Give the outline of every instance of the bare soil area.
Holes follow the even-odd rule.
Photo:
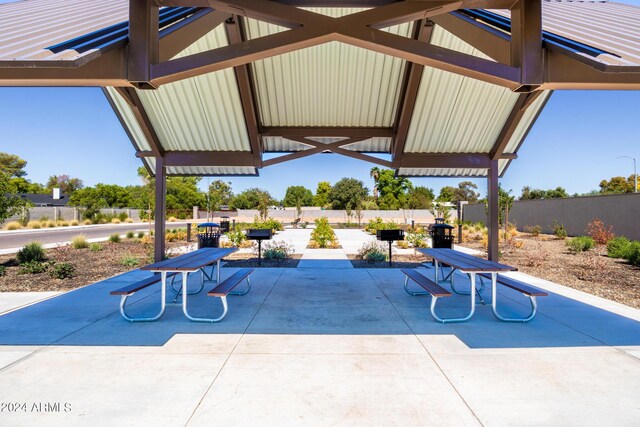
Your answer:
[[[516,267],[522,272],[547,280],[640,309],[640,268],[632,266],[624,260],[606,257],[606,246],[600,245],[586,252],[578,253],[572,253],[567,246],[565,241],[549,235],[541,235],[534,237],[526,234],[522,234],[515,238],[514,245],[501,246],[501,262]],[[485,251],[482,245],[478,242],[466,242],[463,246]]]

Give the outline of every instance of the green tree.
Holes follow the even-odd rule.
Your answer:
[[[53,175],[49,177],[46,186],[47,190],[51,190],[54,188],[60,188],[62,194],[69,196],[76,190],[83,188],[83,182],[78,178],[72,178],[68,175]]]
[[[0,172],[0,194],[3,197],[0,197],[0,224],[8,218],[21,212],[23,209],[32,205],[26,200],[17,195],[15,187],[11,182],[10,178],[5,172]]]
[[[407,201],[407,192],[414,187],[407,178],[395,176],[395,171],[390,169],[383,169],[378,171],[374,174],[378,177],[374,178],[379,195],[377,202],[380,209],[386,209],[393,210],[406,207]],[[374,173],[374,168],[371,173],[373,177]]]
[[[289,186],[286,191],[285,197],[282,204],[286,207],[311,206],[313,203],[313,195],[311,191],[303,186]]]
[[[409,190],[407,197],[407,209],[431,209],[433,204],[433,200],[435,199],[435,195],[432,189],[422,186],[418,186]]]
[[[167,179],[167,187],[166,206],[168,210],[182,211],[183,213],[190,212],[194,206],[202,207],[206,206],[206,195],[198,189],[197,185],[201,179],[200,177],[171,177]]]
[[[121,208],[130,207],[132,203],[132,197],[130,192],[124,187],[113,184],[104,184],[98,183],[95,188],[100,198],[102,198],[106,203],[106,207]]]
[[[352,178],[343,178],[335,184],[331,189],[329,195],[329,199],[334,209],[345,209],[348,203],[350,203],[352,207],[357,205],[358,201],[363,199],[368,195],[368,190],[362,181]]]
[[[211,182],[208,189],[209,193],[209,210],[213,210],[215,211],[220,210],[222,205],[229,205],[233,197],[233,193],[230,184],[221,180],[216,180]]]
[[[88,219],[93,219],[94,215],[99,212],[100,209],[108,206],[107,202],[101,197],[99,192],[96,188],[86,187],[88,188],[77,189],[69,198],[69,205],[72,206],[84,208],[83,216]]]
[[[599,185],[600,189],[600,192],[604,194],[609,193],[625,193],[634,191],[634,175],[632,175],[627,178],[620,176],[613,177],[609,180],[602,180]],[[638,189],[640,190],[640,184]]]
[[[531,189],[528,185],[522,188],[522,193],[519,199],[522,200],[534,200],[541,199],[562,198],[569,197],[569,195],[563,187],[557,187],[554,189],[547,190],[535,189]]]
[[[506,217],[506,212],[511,210],[515,197],[511,195],[511,190],[508,191],[504,190],[499,184],[498,191],[499,195],[498,199],[499,215],[499,224],[504,225]]]
[[[44,194],[48,192],[42,184],[37,183],[33,183],[23,177],[15,177],[11,178],[11,182],[15,189],[17,193],[36,194]]]
[[[316,193],[313,199],[313,206],[323,207],[327,206],[330,202],[329,195],[332,188],[330,182],[323,181],[318,183]]]
[[[370,176],[374,181],[373,195],[373,199],[377,202],[379,194],[378,182],[380,175],[381,169],[377,167],[373,167],[370,171]]]
[[[478,187],[473,182],[467,181],[463,181],[458,184],[458,187],[446,186],[441,188],[440,193],[437,200],[440,202],[447,202],[456,203],[460,201],[467,201],[470,203],[474,203],[478,201],[479,193],[475,191]]]
[[[231,201],[231,206],[235,209],[258,209],[260,210],[266,206],[277,204],[277,201],[272,197],[268,191],[258,188],[252,188],[245,190],[233,197]]]
[[[27,163],[28,162],[16,155],[3,152],[0,152],[0,173],[4,173],[6,177],[10,178],[13,177],[22,177],[27,174],[24,169]]]

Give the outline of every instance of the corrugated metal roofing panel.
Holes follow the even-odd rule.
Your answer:
[[[235,75],[232,68],[164,85],[156,90],[141,90],[137,91],[163,145],[166,150],[208,151],[216,150],[225,151],[247,151],[251,150]],[[228,45],[223,25],[219,26],[177,56],[180,57]]]
[[[505,153],[512,153],[516,152],[530,127],[547,100],[551,93],[550,91],[544,91],[542,95],[540,95],[526,111],[517,127],[505,148]]]
[[[112,101],[120,114],[123,124],[128,130],[129,134],[133,140],[132,142],[138,151],[147,151],[151,150],[151,147],[146,139],[142,130],[138,124],[131,109],[127,103],[117,92],[114,88],[108,87],[106,89]]]
[[[425,68],[423,74],[405,146],[405,152],[418,153],[440,153],[489,152],[519,96],[505,88],[455,74],[431,68]],[[457,37],[437,25],[433,30],[432,43],[440,46],[481,57],[487,57]]]
[[[259,109],[264,126],[374,126],[391,127],[395,118],[405,61],[338,42],[332,42],[254,62],[252,65]],[[251,39],[282,31],[280,27],[248,19],[246,28],[248,38]],[[336,18],[362,9],[335,9],[310,9]],[[388,29],[394,33],[406,37],[410,35],[411,24],[404,24]]]
[[[598,48],[612,54],[604,54],[592,58],[605,63],[619,65],[640,65],[640,7],[615,2],[599,1],[594,2],[586,1],[579,1],[543,1],[543,28],[547,31]],[[510,17],[509,11],[503,10],[490,10],[502,16]]]
[[[342,146],[342,148],[353,151],[363,152],[378,153],[389,153],[391,145],[391,138],[376,137],[370,139]]]
[[[263,148],[265,152],[292,152],[303,151],[312,148],[312,146],[280,137],[263,137]],[[340,148],[352,151],[376,153],[389,153],[391,142],[391,138],[376,137],[362,141],[345,145]],[[308,139],[310,139],[327,144],[348,138],[329,138],[313,137]]]
[[[264,152],[292,152],[303,151],[312,148],[311,146],[294,141],[285,138],[279,137],[262,137],[263,148]]]
[[[460,177],[472,177],[476,176],[478,177],[487,176],[487,171],[483,169],[450,169],[428,168],[402,168],[398,169],[398,176],[413,177],[445,177],[449,176]]]
[[[249,166],[235,167],[207,166],[199,166],[179,167],[171,166],[166,168],[167,175],[190,175],[213,176],[254,176],[258,175],[258,170],[254,167]],[[155,171],[155,158],[149,157],[142,160],[146,163],[150,170]]]

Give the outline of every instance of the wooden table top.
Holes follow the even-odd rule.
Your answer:
[[[212,264],[232,253],[237,251],[239,248],[202,248],[195,251],[184,254],[177,257],[151,264],[140,268],[141,270],[164,271],[192,271]]]
[[[419,248],[418,251],[437,260],[438,261],[449,265],[463,272],[497,272],[516,271],[517,268],[504,264],[480,258],[451,249],[443,248]]]

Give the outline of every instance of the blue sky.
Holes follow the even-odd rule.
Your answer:
[[[140,183],[135,170],[142,164],[100,89],[94,88],[0,88],[0,151],[16,154],[28,161],[27,179],[43,183],[53,174],[66,174],[80,178],[90,187],[100,182],[127,185]],[[557,91],[553,95],[521,148],[518,159],[513,161],[501,184],[518,195],[524,185],[545,189],[563,186],[570,193],[582,193],[597,189],[600,181],[617,175],[630,176],[633,172],[632,160],[616,156],[631,156],[640,159],[640,91]],[[232,183],[234,193],[253,186],[268,189],[275,198],[283,198],[288,185],[303,185],[315,191],[318,182],[327,180],[333,184],[343,177],[352,177],[363,180],[370,189],[374,186],[368,172],[375,165],[333,154],[321,154],[261,169],[259,177],[221,178]],[[412,179],[415,185],[424,185],[438,190],[445,185],[456,185],[461,179],[437,178]],[[486,179],[474,180],[483,194],[486,189]],[[625,2],[640,5],[640,0],[629,0]]]

